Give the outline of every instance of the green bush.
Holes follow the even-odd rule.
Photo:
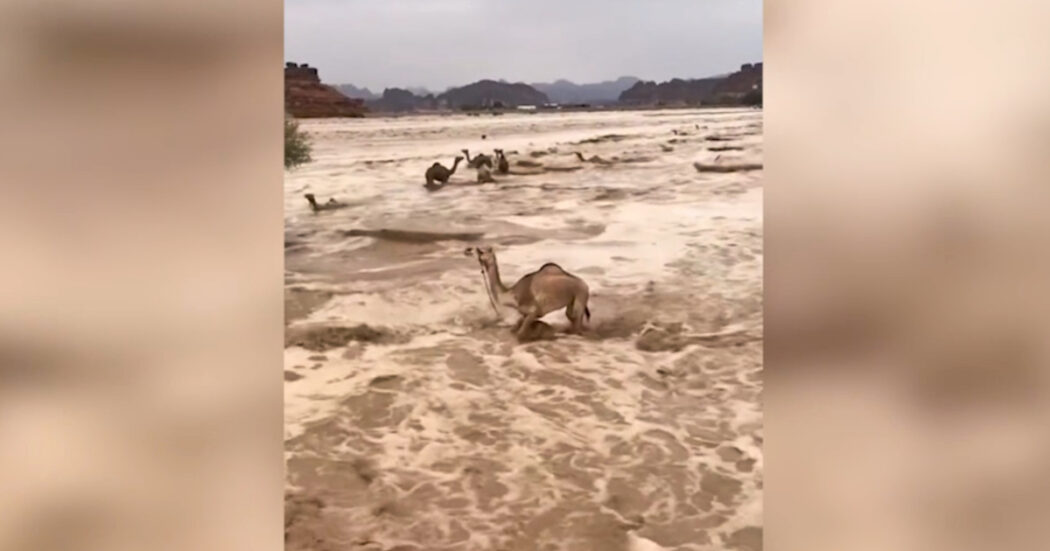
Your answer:
[[[299,130],[299,123],[292,117],[286,115],[284,125],[284,164],[286,169],[295,167],[311,161],[311,147],[307,139],[306,135]]]

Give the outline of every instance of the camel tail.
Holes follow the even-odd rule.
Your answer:
[[[589,308],[585,306],[585,315],[588,321],[590,321],[591,315]]]

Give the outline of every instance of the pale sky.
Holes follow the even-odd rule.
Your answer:
[[[305,62],[319,69],[322,80],[329,84],[351,83],[379,93],[386,87],[424,86],[437,92],[485,78],[515,82],[545,82],[563,78],[579,83],[601,81],[629,75],[659,81],[675,78],[699,78],[736,70],[742,63],[762,61],[762,1],[752,0],[285,0],[285,61]]]

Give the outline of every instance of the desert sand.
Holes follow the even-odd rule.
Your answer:
[[[285,377],[286,543],[289,550],[502,550],[761,549],[762,439],[762,111],[741,109],[549,113],[470,117],[459,115],[305,121],[302,126],[314,142],[314,162],[288,173],[285,184],[286,320]],[[463,256],[465,246],[494,246],[506,284],[550,261],[585,279],[591,289],[589,330],[580,337],[561,332],[569,323],[561,311],[544,317],[556,334],[521,344],[511,335],[512,314],[500,319],[488,302],[476,260]],[[506,150],[514,175],[496,175],[497,184],[475,185],[475,171],[461,165],[448,186],[436,192],[425,191],[423,173],[435,160],[449,166],[462,147],[491,155],[493,147]],[[303,193],[348,205],[329,212],[311,212]],[[580,163],[574,151],[606,161]]]

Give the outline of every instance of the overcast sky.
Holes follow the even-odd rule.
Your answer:
[[[487,78],[540,83],[565,78],[578,83],[601,81],[628,75],[650,80],[703,77],[733,71],[742,63],[762,60],[762,2],[758,0],[285,0],[285,60],[308,63],[318,68],[323,81],[330,84],[352,83],[380,93],[384,87],[424,86],[435,91]]]

